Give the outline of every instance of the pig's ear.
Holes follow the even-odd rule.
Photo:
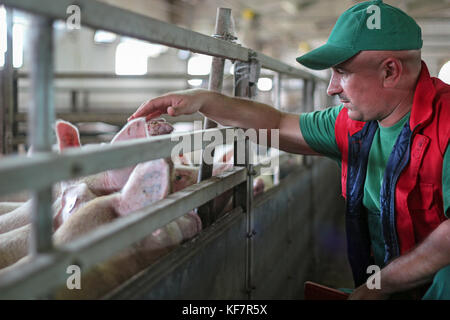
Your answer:
[[[118,141],[124,141],[134,139],[145,138],[149,137],[149,135],[146,122],[144,116],[133,120],[127,123],[114,137],[111,142],[112,144]]]
[[[59,207],[55,210],[57,210],[56,214],[54,214],[53,219],[53,231],[55,231],[62,225],[63,221],[62,212],[65,205],[63,194],[61,194],[60,202],[61,200]]]
[[[60,152],[67,148],[74,147],[81,147],[79,131],[74,125],[69,122],[62,120],[57,120],[55,125],[55,129],[57,138],[58,146]]]

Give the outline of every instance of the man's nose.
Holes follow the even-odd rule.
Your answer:
[[[334,95],[339,94],[343,91],[342,88],[339,83],[339,79],[333,74],[330,80],[329,85],[327,89],[327,93],[329,96],[333,96]]]

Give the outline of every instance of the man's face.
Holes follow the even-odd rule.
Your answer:
[[[380,120],[384,118],[387,114],[386,105],[383,98],[382,76],[372,61],[368,61],[366,57],[362,51],[361,53],[338,65],[332,67],[332,76],[327,91],[327,95],[338,95],[341,102],[348,111],[348,115],[350,119],[361,121]]]

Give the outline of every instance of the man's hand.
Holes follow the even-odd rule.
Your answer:
[[[300,154],[318,154],[311,149],[304,139],[299,126],[299,115],[282,112],[266,104],[248,99],[228,96],[217,92],[201,89],[194,89],[168,93],[168,94],[152,99],[146,102],[139,107],[136,112],[129,117],[128,121],[140,117],[144,117],[148,120],[167,114],[171,116],[175,116],[199,112],[206,117],[224,126],[228,126],[254,130],[265,129],[266,139],[269,146],[271,146],[272,130],[279,130],[279,143],[275,146],[283,151]]]
[[[192,114],[200,110],[200,109],[211,101],[216,93],[207,90],[199,89],[192,89],[194,90],[189,90],[174,92],[155,98],[144,103],[139,107],[135,113],[128,118],[128,121],[136,118],[143,117],[147,120],[158,117],[163,114],[167,114],[171,116],[176,116],[184,114]],[[221,100],[219,98],[217,102]]]
[[[352,292],[348,298],[348,300],[385,300],[389,298],[389,294],[384,293],[382,289],[369,289],[365,283],[357,288]]]

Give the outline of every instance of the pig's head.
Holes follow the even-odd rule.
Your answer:
[[[175,166],[174,168],[174,172],[172,178],[172,192],[176,192],[196,183],[198,178],[199,169],[198,167],[182,166]]]
[[[61,206],[58,212],[54,217],[53,221],[55,230],[60,226],[75,212],[84,206],[88,202],[96,197],[96,196],[89,188],[86,183],[80,182],[75,184],[67,184],[62,192],[61,197]]]

